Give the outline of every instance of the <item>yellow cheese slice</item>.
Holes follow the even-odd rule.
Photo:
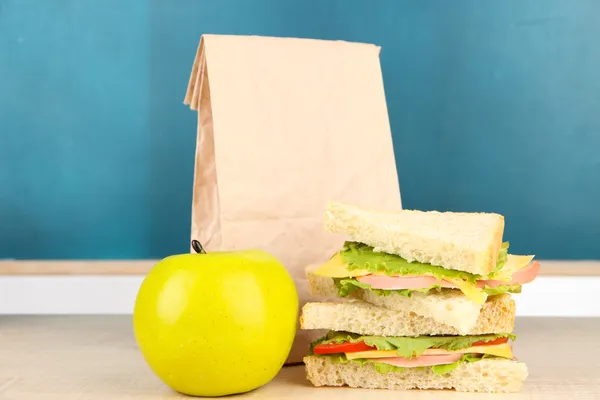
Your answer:
[[[371,273],[367,270],[361,269],[349,270],[341,255],[337,252],[330,260],[312,272],[316,276],[335,278],[345,278],[366,276]],[[476,304],[480,305],[484,304],[487,299],[487,295],[483,290],[468,282],[456,279],[445,279],[457,286],[465,296]],[[382,272],[379,272],[372,275],[386,275]]]
[[[363,351],[359,352],[345,353],[347,359],[352,360],[352,359],[371,358],[382,358],[395,357],[399,357],[396,350],[384,351],[373,350],[371,351]]]
[[[484,291],[484,290],[477,287],[471,283],[458,279],[445,278],[445,280],[452,283],[457,286],[462,293],[470,300],[476,304],[481,305],[485,303],[487,299],[488,295]]]
[[[512,347],[506,343],[505,344],[482,346],[476,346],[464,349],[453,351],[449,351],[441,349],[427,349],[422,355],[440,355],[458,353],[464,354],[468,353],[485,354],[506,358],[513,358]],[[371,358],[378,358],[399,357],[396,350],[384,351],[373,350],[371,351],[366,351],[349,353],[345,353],[347,360]]]
[[[314,272],[313,270],[313,275],[325,277],[336,278],[361,277],[360,276],[370,275],[370,271],[359,269],[353,270],[349,270],[341,255],[337,252],[330,260],[318,268]]]
[[[368,270],[362,269],[349,270],[341,255],[337,252],[332,258],[313,272],[314,275],[318,276],[334,278],[348,278],[365,276],[371,274]],[[514,273],[528,266],[535,256],[531,255],[522,256],[509,254],[507,257],[507,262],[499,272],[489,277],[491,279],[505,281],[510,281]],[[483,291],[468,283],[460,280],[446,279],[454,284],[468,297],[477,304],[483,304],[487,297]],[[383,272],[377,272],[372,275],[387,275]],[[401,276],[399,275],[389,275],[392,276]]]
[[[490,277],[490,279],[504,281],[511,281],[514,273],[528,266],[535,256],[533,255],[527,255],[523,256],[517,255],[510,255],[510,253],[507,257],[507,261],[500,271]]]
[[[510,359],[513,358],[512,347],[508,344],[500,344],[502,345],[482,346],[477,346],[464,350],[460,350],[460,352],[465,353],[469,353],[486,354]]]

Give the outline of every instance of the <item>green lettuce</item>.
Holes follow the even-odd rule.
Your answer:
[[[363,366],[367,364],[372,364],[376,371],[383,374],[394,373],[402,373],[408,368],[395,366],[370,359],[357,359],[349,360],[342,354],[337,354],[333,355],[319,355],[319,357],[328,357],[335,363],[349,363],[347,362],[357,363]],[[494,356],[486,355],[464,354],[461,359],[451,364],[438,365],[427,367],[411,367],[410,370],[422,370],[429,368],[437,375],[443,375],[453,371],[462,363],[467,363],[476,362],[488,358],[500,358]]]
[[[373,290],[369,284],[359,282],[356,278],[333,278],[334,283],[338,290],[338,295],[341,297],[346,297],[356,290],[359,289],[368,290],[373,292],[378,295],[384,296],[388,296],[393,293],[407,297],[411,297],[414,292],[428,293],[436,291],[438,292],[442,290],[441,285],[434,285],[428,288],[418,289],[406,289],[394,290],[374,289]]]
[[[509,242],[503,242],[501,246],[496,266],[494,270],[489,274],[489,278],[491,278],[501,270],[508,260],[508,254]]]
[[[462,363],[469,363],[479,361],[483,359],[490,358],[501,358],[499,357],[493,356],[486,354],[481,355],[477,354],[464,354],[459,360],[454,363],[431,366],[432,371],[437,375],[443,375],[449,373],[453,371]]]
[[[339,344],[348,342],[352,343],[363,342],[370,346],[374,346],[378,350],[385,351],[396,350],[397,355],[406,358],[420,357],[427,349],[436,348],[451,351],[455,351],[471,347],[474,343],[479,342],[487,343],[495,340],[499,338],[508,338],[514,341],[517,336],[510,334],[492,334],[460,336],[434,336],[400,337],[362,336],[354,333],[330,331],[326,336],[318,340],[311,345],[311,351],[318,343],[327,344],[334,343]]]
[[[438,285],[433,285],[427,288],[419,289],[384,290],[380,289],[372,289],[369,284],[359,282],[356,278],[333,278],[334,283],[338,290],[338,295],[341,297],[347,297],[353,292],[358,289],[368,290],[378,295],[384,296],[388,296],[393,293],[401,296],[410,297],[416,292],[429,294],[441,292],[443,290],[456,290],[454,289],[445,289]],[[521,285],[502,285],[494,288],[485,287],[484,292],[490,296],[506,293],[521,293]]]
[[[406,368],[402,367],[395,366],[388,364],[379,362],[369,359],[358,359],[348,360],[344,354],[331,354],[329,355],[318,355],[318,357],[327,357],[334,363],[356,363],[362,366],[369,364],[373,365],[376,371],[380,373],[385,374],[393,372],[404,372]],[[423,370],[426,367],[415,367],[411,369]]]
[[[522,285],[518,284],[514,284],[516,285],[504,285],[498,286],[494,288],[491,288],[487,286],[484,288],[484,292],[488,294],[488,296],[493,296],[502,294],[507,293],[521,293],[522,289]]]
[[[334,283],[338,290],[339,297],[346,297],[356,290],[358,289],[369,290],[373,290],[369,284],[362,283],[355,279],[339,278],[333,278]],[[391,294],[391,291],[386,290],[384,295],[388,295]]]
[[[381,272],[387,275],[423,275],[428,274],[440,280],[445,279],[458,279],[475,284],[477,280],[482,280],[486,278],[483,276],[462,271],[448,269],[438,266],[417,262],[410,262],[399,256],[383,252],[375,252],[374,248],[363,243],[346,241],[340,254],[350,270],[363,269],[373,273]],[[509,243],[505,241],[502,245],[495,271],[499,271],[506,263]]]

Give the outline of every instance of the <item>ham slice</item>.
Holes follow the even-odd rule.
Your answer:
[[[368,284],[374,289],[391,290],[414,289],[425,289],[435,285],[439,285],[443,288],[457,288],[457,286],[451,282],[444,280],[440,280],[434,277],[428,276],[396,276],[374,275],[367,275],[355,278],[360,282]],[[510,282],[495,280],[483,280],[477,281],[477,286],[480,288],[488,287],[493,288],[503,285],[508,285],[525,284],[534,280],[538,274],[540,269],[540,262],[534,261],[526,267],[514,273]]]
[[[457,361],[462,357],[462,353],[452,353],[454,354],[438,355],[422,355],[422,356],[410,359],[399,357],[380,358],[372,359],[372,361],[383,363],[399,367],[418,367],[440,365],[447,364],[451,364]]]
[[[503,285],[512,284],[526,284],[532,282],[536,278],[538,274],[540,269],[540,265],[538,261],[534,261],[525,268],[517,271],[512,275],[512,282],[508,283],[502,281],[494,280],[478,281],[478,287],[481,281],[486,283],[484,284],[492,288]]]
[[[396,276],[374,275],[368,275],[356,278],[359,282],[369,284],[374,289],[394,290],[409,289],[421,289],[428,288],[434,285],[439,285],[446,288],[455,288],[455,286],[451,283],[428,276]]]

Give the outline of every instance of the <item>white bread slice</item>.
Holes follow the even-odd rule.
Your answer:
[[[388,296],[381,296],[367,290],[357,289],[346,299],[354,299],[361,300],[374,305],[392,310],[411,312],[439,323],[455,328],[458,335],[465,335],[474,329],[477,323],[482,306],[476,304],[463,295],[460,290],[449,289],[438,293],[428,294],[416,292],[410,297],[403,296],[393,293]],[[338,291],[332,278],[313,275],[310,271],[306,271],[311,295],[326,298],[338,298]]]
[[[504,216],[494,213],[472,213],[402,210],[393,212],[365,209],[337,202],[330,202],[325,210],[324,228],[326,232],[346,235],[353,241],[361,242],[373,247],[375,250],[398,255],[410,262],[416,261],[486,276],[495,268],[502,241],[504,226]]]
[[[418,369],[408,368],[401,372],[391,372],[387,374],[383,374],[376,371],[372,364],[361,365],[355,362],[341,363],[333,363],[330,357],[306,356],[304,360],[307,378],[314,386],[348,386],[358,388],[399,390],[418,389],[454,389],[461,392],[476,392],[499,393],[516,392],[521,390],[523,383],[528,376],[528,370],[526,364],[508,359],[485,359],[477,362],[460,364],[455,370],[447,374],[441,375],[434,374],[430,368]]]
[[[363,335],[386,336],[456,335],[469,335],[499,333],[509,333],[513,331],[516,311],[515,302],[507,295],[494,296],[484,304],[474,327],[465,332],[461,332],[457,328],[438,322],[431,318],[418,315],[414,312],[393,310],[358,301],[336,303],[326,302],[309,302],[303,306],[300,318],[300,329],[319,329],[351,332]]]

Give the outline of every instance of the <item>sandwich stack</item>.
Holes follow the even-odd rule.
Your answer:
[[[326,232],[345,235],[347,239],[342,248],[325,264],[307,271],[311,295],[335,299],[329,302],[309,302],[302,309],[301,328],[327,330],[328,334],[311,344],[309,353],[304,359],[308,379],[314,386],[345,386],[376,389],[453,389],[466,392],[518,392],[528,375],[526,364],[517,360],[512,349],[515,307],[511,294],[521,292],[522,286],[534,280],[539,270],[539,264],[532,255],[521,256],[508,254],[509,243],[503,242],[504,216],[493,213],[465,213],[405,210],[397,211],[381,211],[365,209],[332,201],[326,209],[324,227]]]

